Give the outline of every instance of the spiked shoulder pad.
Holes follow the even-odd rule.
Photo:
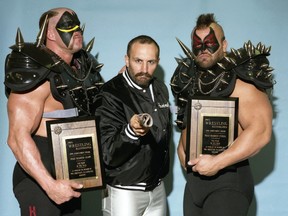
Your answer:
[[[32,58],[21,51],[20,52],[12,47],[12,52],[7,55],[5,62],[5,79],[4,83],[6,87],[6,95],[8,96],[11,90],[18,92],[25,91],[29,90],[35,87],[42,81],[47,77],[50,71],[49,69],[43,66],[43,63],[40,63]],[[27,44],[27,47],[36,47],[32,44]]]
[[[247,82],[253,83],[256,87],[263,90],[272,88],[274,84],[273,80],[272,75],[273,68],[269,66],[269,61],[266,57],[270,55],[271,47],[266,47],[262,43],[258,43],[257,46],[252,45],[251,41],[246,42],[248,43],[244,43],[243,47],[237,50],[231,48],[231,52],[224,59],[224,61],[228,62],[233,65],[236,65],[233,69],[239,78]],[[226,66],[223,64],[224,68]],[[229,66],[228,69],[229,71]]]
[[[272,79],[272,74],[273,68],[269,67],[269,62],[267,58],[270,54],[271,47],[266,48],[264,44],[258,43],[256,47],[252,45],[251,41],[244,43],[243,47],[239,49],[233,49],[211,69],[204,70],[199,68],[195,65],[195,56],[178,38],[177,40],[187,57],[188,58],[176,59],[178,65],[171,79],[170,84],[172,92],[175,98],[176,104],[178,107],[177,120],[175,121],[180,129],[185,128],[186,111],[186,107],[189,97],[196,95],[206,95],[218,97],[227,97],[232,93],[235,85],[236,78],[239,78],[246,82],[251,83],[260,89],[265,90],[273,87],[274,82]],[[218,80],[220,82],[214,82]]]

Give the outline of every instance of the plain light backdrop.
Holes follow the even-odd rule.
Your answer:
[[[274,89],[272,102],[274,110],[273,131],[273,136],[270,144],[251,160],[255,181],[255,197],[249,213],[250,216],[284,216],[288,215],[287,195],[288,191],[288,156],[287,134],[288,132],[287,89],[288,72],[287,68],[288,1],[284,0],[210,0],[104,0],[11,0],[7,1],[1,0],[0,15],[0,63],[1,69],[0,110],[0,211],[2,216],[15,216],[19,215],[18,205],[12,191],[12,173],[15,161],[14,157],[6,143],[8,132],[8,123],[6,107],[7,99],[4,93],[4,63],[6,55],[10,52],[9,47],[15,43],[16,32],[19,27],[26,42],[35,42],[38,32],[38,21],[41,14],[48,9],[61,6],[75,10],[81,22],[85,24],[84,40],[86,44],[95,36],[95,42],[91,53],[99,55],[98,59],[104,66],[101,73],[106,81],[115,76],[124,64],[124,57],[128,41],[137,35],[144,34],[152,36],[159,44],[161,49],[160,58],[160,65],[156,75],[165,82],[169,88],[170,79],[177,65],[175,59],[184,55],[175,38],[178,38],[190,48],[190,33],[195,24],[196,18],[202,13],[214,13],[217,19],[224,29],[229,48],[241,48],[244,42],[251,40],[254,45],[261,42],[268,46],[272,46],[270,64],[274,69],[274,77],[277,82]],[[171,170],[169,175],[165,180],[168,198],[169,216],[182,216],[182,209],[183,194],[185,183],[185,176],[180,166],[176,152],[176,148],[180,133],[174,126],[171,144]],[[101,216],[101,191],[91,191],[83,194],[83,201],[84,216]],[[170,91],[170,101],[172,110],[175,110],[173,98]]]

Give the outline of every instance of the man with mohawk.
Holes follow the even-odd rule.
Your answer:
[[[83,39],[83,32],[80,26],[80,22],[75,12],[67,8],[55,8],[46,12],[41,16],[39,24],[41,28],[36,43],[25,43],[19,29],[16,38],[16,44],[11,47],[12,51],[6,58],[5,69],[5,83],[8,100],[9,134],[7,142],[17,160],[13,176],[13,189],[21,210],[21,216],[81,215],[81,200],[79,191],[83,186],[79,183],[67,180],[55,180],[54,172],[52,147],[48,142],[46,128],[46,121],[54,119],[83,116],[89,116],[96,111],[92,102],[103,82],[100,72],[102,65],[88,52],[92,49],[93,39],[86,49],[82,49]]]
[[[254,185],[248,159],[256,154],[270,141],[272,130],[272,108],[267,93],[273,86],[271,75],[272,70],[266,57],[271,50],[260,43],[255,48],[250,41],[238,50],[232,49],[230,53],[226,53],[227,44],[222,27],[217,22],[213,14],[203,14],[198,17],[196,25],[191,34],[193,53],[182,42],[177,39],[188,58],[177,60],[179,64],[171,79],[171,86],[178,108],[176,123],[182,131],[177,151],[181,164],[187,171],[187,181],[184,196],[184,216],[191,216],[230,216],[234,215],[241,216],[247,215],[248,210],[252,200],[254,191]],[[191,160],[185,160],[187,156],[186,141],[189,127],[187,118],[189,99],[198,96],[209,99],[215,98],[238,98],[238,135],[233,144],[217,154],[202,154]]]

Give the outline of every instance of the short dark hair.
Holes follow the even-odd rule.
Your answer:
[[[136,37],[129,41],[131,42],[128,43],[127,50],[127,56],[131,56],[130,55],[131,48],[134,43],[139,42],[141,44],[155,44],[155,46],[156,46],[158,50],[157,56],[159,59],[160,53],[160,48],[156,41],[152,38],[150,36],[144,35],[140,35]]]
[[[207,14],[201,14],[198,18],[196,24],[196,28],[198,29],[200,28],[204,28],[209,26],[213,23],[219,24],[217,23],[219,22],[217,22],[213,13],[209,13]]]
[[[219,29],[221,34],[222,34],[221,40],[223,41],[225,40],[225,36],[224,31],[222,27],[218,22],[215,17],[213,13],[209,13],[205,14],[201,14],[197,19],[195,28],[192,31],[191,36],[195,30],[202,29],[208,27],[212,24],[214,23]]]

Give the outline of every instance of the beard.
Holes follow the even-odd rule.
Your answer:
[[[211,55],[213,54],[206,52],[208,53],[204,52],[206,53],[201,53],[200,55],[196,57],[195,61],[197,65],[204,69],[209,69],[213,67],[217,62],[223,58],[223,56],[218,54],[215,54]]]
[[[200,67],[204,69],[208,69],[214,66],[214,65],[218,62],[212,59],[204,59],[202,60],[196,60],[196,64],[200,66]]]
[[[152,78],[153,77],[149,74],[147,73],[141,72],[137,74],[134,77],[133,81],[138,85],[145,88],[148,87]]]

